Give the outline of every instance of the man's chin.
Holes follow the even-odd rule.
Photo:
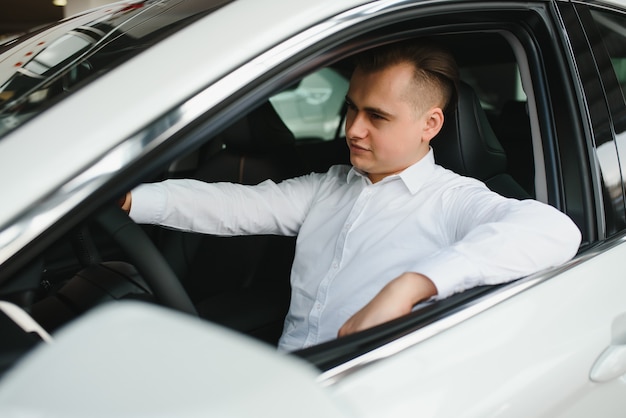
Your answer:
[[[350,153],[350,162],[353,167],[357,168],[362,171],[366,172],[370,170],[371,168],[371,164],[368,164],[368,160],[367,162],[363,157],[363,156],[353,154],[355,153]]]

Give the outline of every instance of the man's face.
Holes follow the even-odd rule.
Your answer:
[[[352,77],[346,98],[348,106],[346,121],[346,134],[352,165],[368,174],[369,179],[374,183],[389,175],[399,173],[426,155],[429,149],[429,141],[433,136],[431,115],[433,108],[427,103],[416,103],[408,98],[411,92],[415,92],[416,87],[413,81],[413,67],[408,64],[397,64],[377,72],[367,73],[357,68]]]

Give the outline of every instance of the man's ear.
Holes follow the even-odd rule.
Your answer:
[[[428,142],[432,139],[438,134],[442,127],[444,122],[444,116],[443,111],[440,107],[435,107],[430,109],[427,113],[424,126],[424,129],[422,133],[422,142]]]

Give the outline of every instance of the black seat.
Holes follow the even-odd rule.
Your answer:
[[[458,104],[456,108],[446,113],[444,127],[431,143],[437,163],[459,174],[476,178],[482,181],[492,190],[504,196],[521,199],[530,198],[530,194],[516,182],[514,178],[507,172],[507,155],[495,134],[481,106],[478,98],[471,86],[461,81],[459,87]]]
[[[160,230],[160,240],[162,250],[195,303],[201,316],[269,342],[275,343],[280,335],[284,318],[288,307],[290,291],[289,278],[295,245],[295,238],[269,235],[224,237]],[[267,179],[278,182],[302,173],[295,147],[295,137],[284,124],[270,103],[266,102],[227,128],[212,140],[198,159],[199,165],[193,177],[206,182],[229,182],[247,184],[257,184]]]
[[[209,145],[210,149],[215,149],[217,144],[222,145],[218,153],[208,151],[201,155],[198,169],[193,176],[198,179],[211,182],[224,181],[245,184],[257,184],[267,179],[271,179],[277,182],[296,175],[301,174],[301,166],[295,148],[295,137],[280,118],[270,102],[266,102],[228,127],[214,138]]]

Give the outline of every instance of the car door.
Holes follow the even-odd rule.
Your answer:
[[[583,23],[595,24],[585,4],[534,2],[523,12],[513,13],[527,32],[511,29],[506,37],[518,41],[517,56],[527,56],[528,95],[535,98],[529,113],[537,118],[532,127],[540,139],[544,159],[542,168],[546,179],[545,196],[576,220],[583,233],[584,241],[578,256],[568,265],[527,278],[499,289],[438,321],[325,372],[320,379],[334,389],[335,396],[357,405],[362,416],[536,416],[555,417],[622,416],[626,406],[626,366],[624,362],[626,346],[626,281],[623,276],[624,243],[623,188],[618,151],[624,105],[614,98],[619,92],[613,68],[601,65],[597,38],[583,30]],[[607,76],[615,82],[607,85]]]

